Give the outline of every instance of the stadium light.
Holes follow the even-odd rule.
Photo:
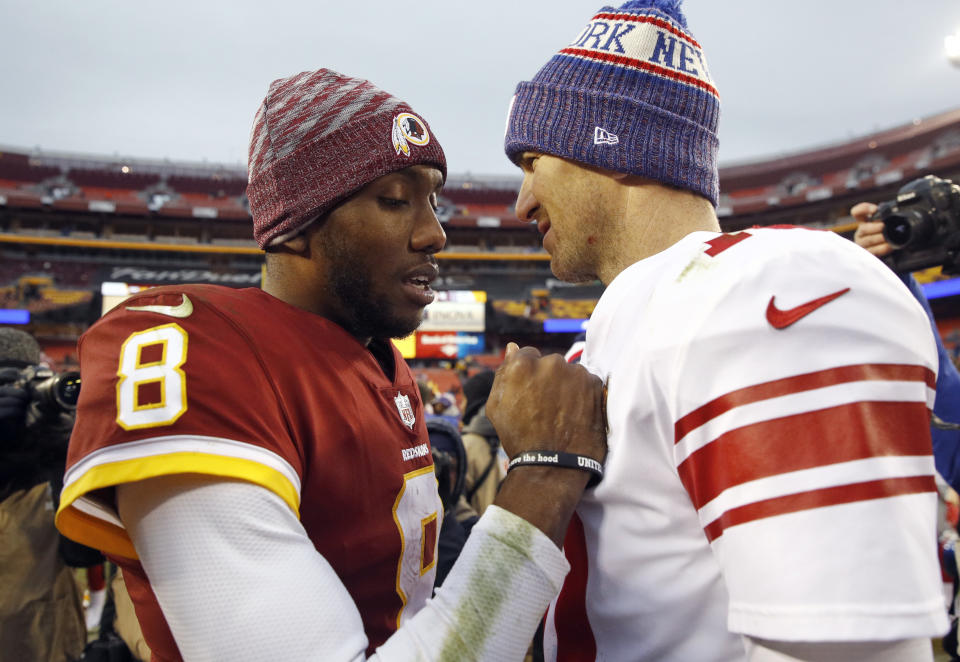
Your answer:
[[[960,67],[960,28],[954,34],[948,35],[945,39],[945,49],[948,60],[955,66]]]

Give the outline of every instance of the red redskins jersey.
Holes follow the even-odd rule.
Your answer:
[[[947,627],[935,544],[937,500],[929,426],[937,366],[936,349],[926,315],[893,272],[866,251],[832,233],[797,229],[760,229],[732,234],[694,232],[664,251],[628,267],[609,284],[591,318],[581,363],[607,383],[608,445],[604,480],[581,500],[563,546],[572,567],[545,623],[545,659],[567,662],[625,660],[727,662],[747,659],[742,636],[785,641],[881,641],[941,636]]]
[[[319,553],[332,565],[360,610],[372,651],[424,604],[432,592],[441,508],[418,389],[409,368],[392,345],[381,349],[392,356],[396,375],[387,377],[372,352],[335,323],[285,303],[258,289],[236,290],[220,286],[192,285],[155,288],[127,300],[96,323],[79,341],[82,385],[57,524],[68,537],[108,552],[121,563],[148,644],[160,659],[179,659],[179,653],[116,511],[112,488],[119,484],[170,474],[197,473],[250,481],[279,495],[299,517]]]

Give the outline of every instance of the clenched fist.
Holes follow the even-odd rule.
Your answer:
[[[518,348],[517,344],[509,343],[503,364],[498,369],[487,404],[487,414],[497,430],[503,448],[511,458],[520,452],[534,450],[563,451],[587,456],[603,462],[606,452],[605,390],[601,380],[580,365],[566,363],[560,355],[554,354],[544,357],[533,347]]]

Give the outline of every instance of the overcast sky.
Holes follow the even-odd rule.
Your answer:
[[[151,3],[98,0],[0,0],[0,146],[243,165],[252,116],[272,79],[323,66],[368,79],[405,100],[427,118],[445,148],[452,173],[514,174],[502,151],[505,112],[517,81],[530,78],[548,58],[574,38],[602,4],[580,0],[420,0],[416,1],[168,0]],[[960,29],[960,0],[687,0],[684,5],[691,31],[701,43],[721,95],[720,160],[722,165],[786,153],[859,136],[960,106],[960,68],[951,66],[944,54],[944,37]]]

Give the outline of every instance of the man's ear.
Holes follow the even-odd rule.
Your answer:
[[[624,183],[628,183],[637,176],[617,171],[609,170],[602,171],[608,176],[617,181]]]
[[[644,185],[653,183],[655,184],[659,182],[637,175],[626,173],[622,173],[614,171],[609,171],[609,176],[622,184],[629,186],[633,186]]]
[[[283,253],[301,256],[302,257],[308,257],[309,249],[309,241],[307,233],[301,233],[280,244],[270,247],[270,251],[276,253]]]

